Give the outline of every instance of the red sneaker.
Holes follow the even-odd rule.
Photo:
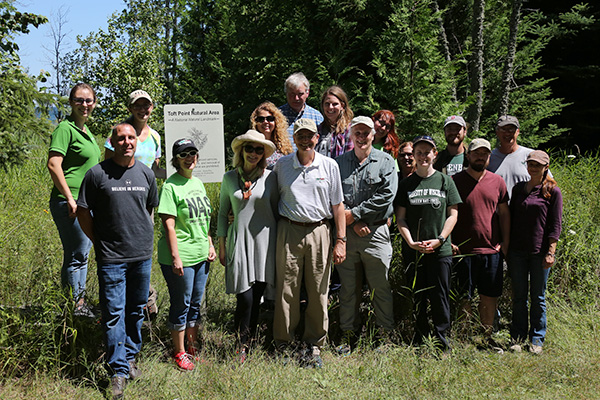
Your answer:
[[[181,353],[178,353],[174,356],[174,360],[178,368],[183,371],[192,371],[195,367],[188,355],[184,352],[179,352]]]

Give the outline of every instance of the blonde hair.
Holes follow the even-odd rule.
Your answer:
[[[244,146],[250,143],[256,143],[262,145],[262,144],[257,142],[251,141],[245,141],[238,146],[237,147],[237,151],[235,150],[233,151],[234,153],[232,161],[233,168],[243,168],[244,164],[244,158],[242,154],[244,150],[243,151]],[[263,170],[266,168],[267,164],[266,158],[264,152],[262,158],[257,165],[257,168]]]
[[[287,119],[285,117],[282,113],[272,102],[266,101],[257,106],[250,116],[250,124],[251,128],[260,132],[258,125],[255,119],[258,115],[259,111],[264,111],[268,112],[275,117],[275,128],[271,140],[275,144],[276,150],[285,155],[291,154],[293,152],[293,148],[289,138],[289,135],[287,131],[288,127]]]
[[[321,109],[323,109],[323,105],[327,96],[332,95],[336,97],[340,102],[344,108],[337,120],[335,128],[335,133],[338,134],[344,133],[349,126],[354,116],[354,114],[350,107],[348,102],[348,98],[345,92],[341,87],[335,85],[331,86],[325,90],[321,97]],[[326,129],[324,130],[329,133],[331,126],[326,118],[324,118],[323,125]]]

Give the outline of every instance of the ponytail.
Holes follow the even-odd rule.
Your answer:
[[[548,176],[548,170],[547,168],[543,175],[541,193],[544,198],[549,199],[551,198],[553,189],[557,186],[557,183],[552,177]]]

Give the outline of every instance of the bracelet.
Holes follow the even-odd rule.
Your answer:
[[[215,246],[213,245],[209,245],[209,248],[213,248],[214,250]]]
[[[555,253],[548,252],[547,255],[554,257],[555,257]]]

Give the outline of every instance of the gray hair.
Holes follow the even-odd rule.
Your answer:
[[[286,79],[284,86],[284,90],[286,94],[288,92],[288,88],[297,88],[301,86],[303,83],[305,86],[307,91],[310,89],[310,85],[308,80],[305,75],[301,72],[297,72],[292,74]]]

